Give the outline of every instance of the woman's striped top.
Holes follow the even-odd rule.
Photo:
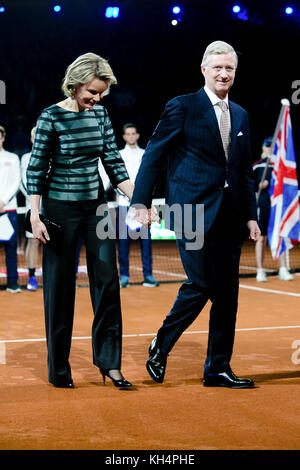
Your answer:
[[[52,105],[43,111],[38,120],[34,143],[27,171],[27,193],[31,195],[36,194],[53,199],[73,201],[97,199],[104,194],[103,184],[98,171],[99,156],[114,188],[123,181],[129,179],[125,165],[118,150],[112,126],[106,110],[103,106],[95,105],[93,109],[87,111],[77,112],[68,111],[57,105]]]

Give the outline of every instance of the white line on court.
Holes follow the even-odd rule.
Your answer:
[[[6,364],[6,346],[4,342],[0,342],[0,364]]]
[[[245,284],[240,284],[239,287],[242,288],[253,290],[261,291],[262,292],[273,293],[282,295],[286,295],[291,296],[300,297],[300,294],[298,293],[283,291],[279,290],[269,289],[253,286],[243,285]]]
[[[41,342],[45,342],[46,338],[31,338],[27,339],[3,340],[0,340],[0,364],[6,364],[6,344],[11,343]],[[300,294],[296,293],[264,288],[259,287],[240,284],[241,289],[242,288],[259,291],[260,292],[265,292],[273,294],[286,295],[300,297]],[[246,328],[236,329],[236,332],[257,331],[270,330],[291,329],[295,329],[300,328],[300,325],[288,325],[286,326],[278,326]],[[149,336],[154,337],[157,333],[141,333],[139,334],[124,334],[123,336],[124,338],[135,337],[145,337]],[[207,334],[209,330],[202,330],[198,331],[187,331],[182,334]],[[92,336],[81,336],[79,337],[73,337],[72,340],[90,340]]]
[[[0,364],[6,364],[6,343],[17,343],[40,342],[44,342],[47,340],[44,338],[37,338],[35,339],[29,339],[7,340],[0,340]],[[246,328],[239,328],[234,331],[238,332],[260,331],[267,330],[295,329],[300,328],[300,325],[289,325],[287,326],[278,326]],[[138,334],[124,334],[122,338],[137,337],[155,337],[157,333],[142,333]],[[207,334],[209,330],[200,330],[198,331],[187,331],[183,333],[183,335],[200,334]],[[72,340],[91,340],[91,336],[82,336],[80,337],[73,337]]]
[[[300,328],[300,325],[287,325],[285,326],[274,326],[264,327],[242,328],[238,328],[234,331],[239,332],[256,331],[267,330],[290,329],[295,329]],[[0,345],[8,343],[15,343],[36,342],[45,342],[47,338],[38,338],[32,339],[28,338],[28,339],[4,340],[0,340]],[[125,334],[121,336],[124,338],[135,337],[139,337],[156,336],[156,333],[139,333],[135,334]],[[182,334],[203,334],[208,333],[208,330],[198,330],[196,331],[187,331]],[[79,337],[73,337],[72,340],[90,340],[92,336],[81,336]]]

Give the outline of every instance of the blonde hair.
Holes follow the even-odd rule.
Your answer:
[[[93,53],[87,53],[80,56],[72,63],[68,67],[65,74],[62,85],[62,91],[66,97],[73,97],[75,92],[75,85],[82,85],[96,78],[107,82],[108,88],[104,94],[108,94],[111,83],[116,85],[117,81],[107,60]]]
[[[31,133],[31,138],[33,138],[34,140],[35,136],[37,127],[36,126],[32,128]]]
[[[1,133],[3,138],[5,138],[6,134],[5,128],[2,126],[0,126],[0,133]]]
[[[35,139],[37,127],[36,126],[32,128],[31,131],[31,141],[33,145]]]
[[[236,68],[238,64],[238,59],[237,54],[233,47],[229,44],[225,42],[221,41],[215,41],[210,44],[207,47],[204,53],[202,60],[201,66],[205,67],[206,66],[208,65],[209,59],[211,55],[220,54],[226,54],[231,53],[235,56]]]

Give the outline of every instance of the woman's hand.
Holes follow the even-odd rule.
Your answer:
[[[34,237],[38,240],[45,244],[50,240],[49,234],[48,233],[46,227],[43,222],[41,222],[38,212],[37,214],[33,213],[30,218],[32,227],[32,232]]]
[[[36,194],[34,195],[30,195],[30,202],[31,208],[30,221],[31,223],[33,236],[38,240],[45,244],[50,240],[50,238],[45,225],[41,221],[39,216],[40,204],[41,196]]]

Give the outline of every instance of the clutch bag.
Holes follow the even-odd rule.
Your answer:
[[[52,221],[48,218],[42,214],[39,214],[40,219],[44,224],[45,225],[50,238],[50,240],[46,243],[48,244],[57,247],[61,241],[63,236],[63,231],[62,226]],[[32,210],[29,210],[26,215],[25,222],[25,230],[30,233],[32,233],[32,228],[30,219],[31,211]]]

